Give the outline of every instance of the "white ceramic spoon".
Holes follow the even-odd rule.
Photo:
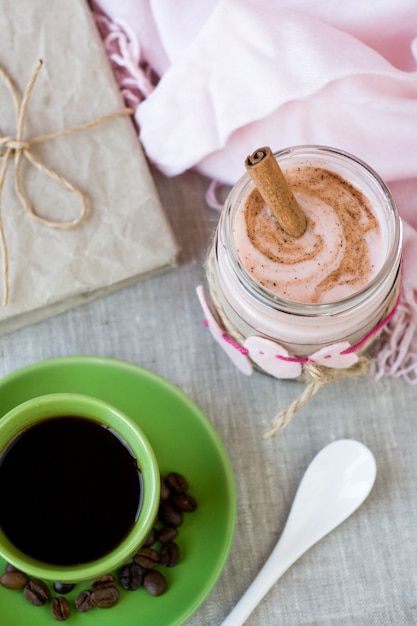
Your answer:
[[[374,483],[376,475],[376,463],[373,455],[365,445],[354,440],[342,439],[329,444],[316,455],[307,469],[300,483],[284,529],[278,542],[260,572],[224,622],[222,626],[239,626],[243,624],[260,601],[273,585],[300,556],[352,514],[367,497]]]

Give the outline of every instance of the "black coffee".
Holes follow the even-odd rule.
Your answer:
[[[128,533],[137,517],[140,508],[142,491],[141,476],[135,459],[125,445],[106,427],[90,419],[70,416],[60,416],[45,420],[28,428],[14,440],[0,458],[0,526],[11,542],[27,555],[49,564],[70,565],[85,563],[104,556],[121,543]]]

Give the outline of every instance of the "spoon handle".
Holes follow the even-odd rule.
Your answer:
[[[275,583],[301,555],[290,550],[288,550],[285,544],[279,541],[276,545],[266,562],[244,594],[223,622],[221,626],[241,626],[266,594]]]

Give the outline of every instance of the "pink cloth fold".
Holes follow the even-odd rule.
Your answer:
[[[114,66],[117,55],[120,83],[123,68],[125,73],[124,93],[131,106],[134,100],[141,142],[149,159],[167,175],[173,176],[193,167],[216,181],[234,184],[244,171],[244,158],[257,147],[268,144],[274,150],[299,144],[329,145],[351,152],[371,165],[389,185],[395,198],[406,228],[404,281],[417,291],[416,273],[410,270],[417,262],[417,5],[413,0],[332,3],[322,0],[209,0],[196,3],[191,0],[95,0],[110,20],[113,40],[107,35],[107,49]],[[124,57],[114,51],[114,29],[126,40]],[[136,101],[128,96],[136,82]],[[149,89],[143,89],[143,75],[150,81]]]

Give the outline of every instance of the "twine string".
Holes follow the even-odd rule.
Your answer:
[[[349,377],[365,375],[369,366],[369,359],[366,355],[361,354],[357,363],[348,369],[333,369],[315,365],[308,363],[303,366],[302,380],[308,383],[305,388],[297,398],[286,408],[278,412],[272,420],[268,429],[264,434],[264,438],[271,438],[277,435],[277,433],[287,427],[297,412],[301,410],[306,405],[309,400],[321,390],[323,386],[344,377]]]
[[[37,144],[80,132],[122,116],[130,115],[134,112],[129,108],[124,108],[72,128],[23,140],[24,128],[29,102],[39,73],[44,63],[40,58],[26,86],[22,99],[10,77],[4,69],[0,66],[0,73],[8,89],[14,104],[16,119],[16,137],[5,136],[0,138],[0,147],[3,151],[0,155],[3,161],[0,171],[0,240],[2,252],[3,282],[3,296],[2,305],[6,306],[9,299],[9,259],[7,243],[2,216],[2,192],[10,160],[14,157],[14,185],[15,191],[24,209],[31,218],[51,228],[70,229],[78,226],[85,218],[87,211],[87,202],[85,194],[66,178],[44,164],[31,151],[31,147]],[[78,216],[72,220],[60,221],[44,217],[35,211],[22,187],[20,168],[23,156],[30,164],[76,196],[81,207]]]
[[[305,388],[298,398],[291,403],[287,408],[280,411],[271,421],[270,426],[264,434],[264,438],[272,438],[281,430],[287,427],[295,415],[315,394],[319,392],[322,387],[327,383],[318,381],[316,382],[310,382]]]

